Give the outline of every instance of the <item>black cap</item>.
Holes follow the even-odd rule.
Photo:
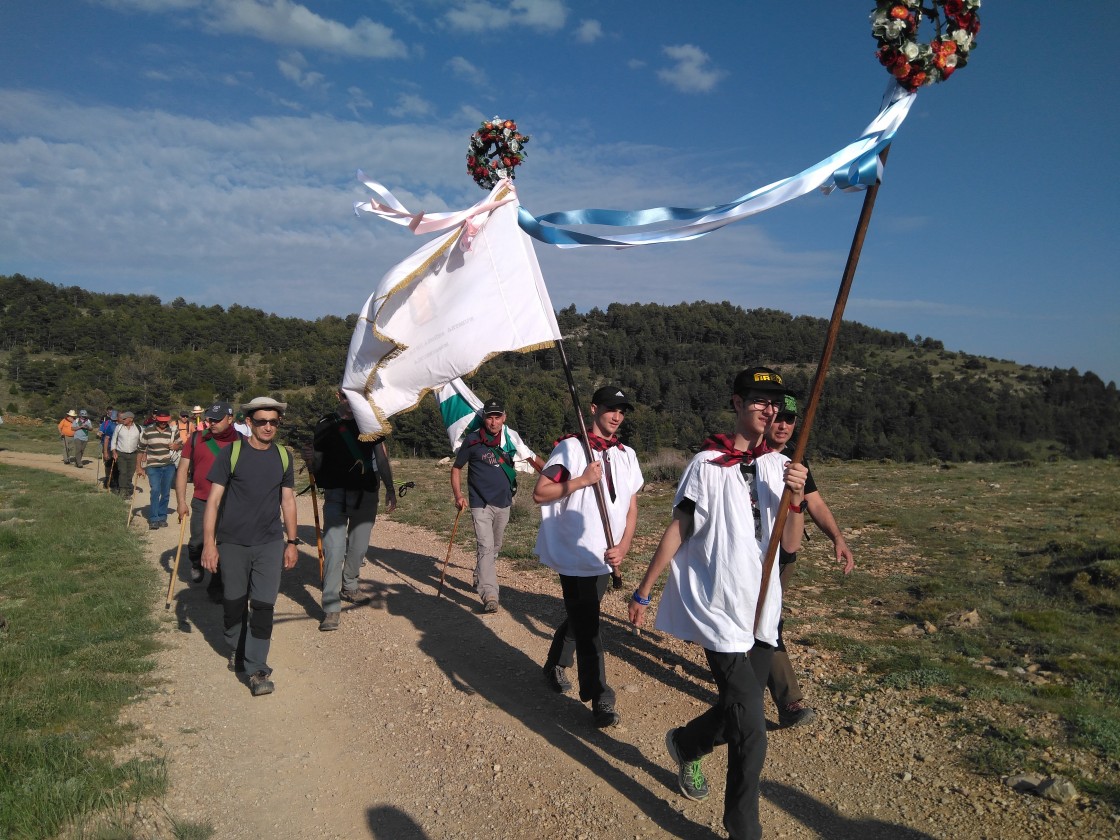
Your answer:
[[[771,369],[763,367],[754,367],[741,371],[735,378],[733,389],[733,393],[745,397],[750,391],[782,394],[798,397],[798,393],[786,387],[783,382],[781,375]]]
[[[633,410],[633,405],[621,389],[615,386],[603,386],[595,391],[592,396],[591,403],[601,408],[613,408],[622,407],[628,410]]]
[[[205,419],[219,421],[228,416],[233,416],[233,411],[232,406],[226,402],[216,402],[206,409],[204,415]]]
[[[501,401],[495,398],[491,398],[486,401],[483,406],[482,411],[483,416],[504,414],[505,410]]]

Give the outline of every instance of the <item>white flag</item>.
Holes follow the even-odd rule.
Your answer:
[[[480,427],[482,422],[481,411],[483,403],[461,378],[456,378],[439,390],[436,395],[453,454],[457,453],[466,435]],[[531,462],[536,456],[515,430],[505,424],[502,448],[511,456],[516,470],[528,473],[536,472]]]
[[[492,356],[504,351],[528,351],[550,346],[561,336],[530,238],[517,226],[518,203],[511,201],[424,245],[385,275],[362,309],[351,341],[342,385],[364,439],[390,433],[389,417],[415,407],[429,390],[437,389],[457,377],[471,373]],[[495,191],[511,189],[505,181]]]

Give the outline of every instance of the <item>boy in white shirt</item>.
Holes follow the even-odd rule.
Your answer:
[[[737,418],[734,435],[713,435],[684,470],[674,501],[673,517],[628,608],[632,624],[641,625],[654,583],[671,562],[671,567],[654,626],[681,639],[703,645],[719,694],[717,704],[684,726],[668,731],[665,742],[670,755],[678,765],[678,784],[684,796],[699,801],[708,797],[708,787],[699,762],[719,744],[729,745],[723,824],[733,840],[756,840],[762,836],[759,814],[759,779],[767,748],[763,697],[781,611],[781,593],[778,575],[771,575],[757,629],[755,616],[761,585],[762,565],[783,491],[787,486],[793,495],[781,539],[781,546],[792,553],[800,547],[804,521],[802,501],[807,468],[768,448],[763,435],[789,392],[778,373],[766,368],[750,368],[736,376],[731,404]]]
[[[580,699],[591,703],[595,725],[601,728],[616,726],[620,721],[614,692],[607,683],[600,629],[600,602],[628,550],[637,525],[637,493],[645,482],[634,451],[618,442],[617,432],[632,404],[618,387],[602,387],[593,394],[591,409],[592,422],[589,437],[594,456],[589,464],[583,443],[574,434],[558,441],[533,490],[533,500],[542,506],[542,519],[535,550],[541,561],[559,574],[567,617],[557,630],[544,667],[544,675],[553,689],[561,694],[571,687],[564,670],[576,660]],[[609,549],[593,486],[605,480],[604,495],[610,529],[617,542]]]

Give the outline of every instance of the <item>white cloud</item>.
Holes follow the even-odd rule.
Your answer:
[[[347,89],[348,98],[347,105],[348,110],[357,118],[361,118],[360,112],[373,108],[373,102],[368,98],[360,87],[352,86]]]
[[[511,0],[507,3],[499,3],[488,0],[463,0],[445,14],[443,20],[452,29],[473,33],[507,29],[516,26],[522,26],[548,32],[560,30],[565,24],[567,17],[567,9],[563,0]]]
[[[297,51],[293,51],[277,61],[277,65],[282,75],[304,90],[320,89],[325,90],[329,88],[330,84],[326,82],[326,77],[321,73],[307,70],[308,63],[304,56]]]
[[[249,36],[271,43],[318,50],[339,55],[366,58],[406,58],[409,51],[405,44],[396,38],[391,28],[362,16],[351,26],[316,14],[303,5],[289,0],[101,0],[102,4],[112,8],[137,10],[152,13],[197,12],[201,26],[211,33]]]
[[[627,67],[632,70],[639,70],[644,68],[648,65],[645,61],[638,59],[631,59],[627,61]]]
[[[430,116],[433,112],[432,104],[417,94],[401,93],[398,97],[397,105],[389,110],[390,115],[399,118],[407,118],[411,119]]]
[[[581,43],[588,44],[598,40],[602,37],[603,33],[602,27],[599,21],[592,19],[582,20],[575,31],[576,40]]]
[[[487,74],[481,69],[477,67],[464,57],[456,56],[447,61],[447,65],[454,75],[474,86],[480,87],[486,84],[487,80]]]
[[[711,91],[727,72],[711,68],[709,55],[695,45],[684,44],[663,47],[663,52],[676,63],[672,66],[658,71],[658,77],[664,82],[682,92],[689,93]]]

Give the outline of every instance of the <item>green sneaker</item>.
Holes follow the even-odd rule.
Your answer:
[[[672,760],[678,764],[678,786],[683,795],[694,801],[704,801],[709,795],[709,788],[701,767],[701,759],[687,762],[681,760],[677,746],[676,737],[679,729],[675,728],[668,731],[666,735],[666,748]]]

